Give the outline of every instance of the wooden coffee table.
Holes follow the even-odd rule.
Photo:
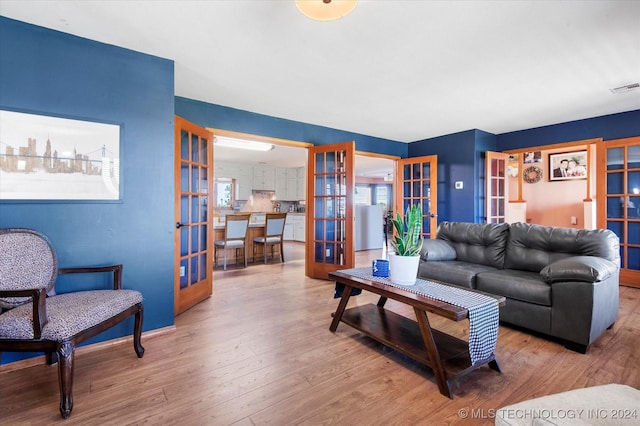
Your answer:
[[[450,388],[450,381],[460,376],[487,364],[492,369],[501,372],[495,354],[472,365],[467,342],[432,328],[426,313],[430,312],[454,321],[461,321],[468,318],[468,310],[459,306],[429,298],[413,292],[368,279],[355,276],[341,271],[329,273],[330,278],[345,286],[342,296],[329,329],[334,333],[341,321],[383,344],[406,355],[415,360],[431,368],[434,372],[440,393],[452,399],[453,395]],[[353,287],[381,295],[377,305],[369,304],[346,309]],[[413,307],[417,321],[405,317],[383,308],[389,298]],[[505,304],[505,297],[488,295],[495,298],[501,306]]]

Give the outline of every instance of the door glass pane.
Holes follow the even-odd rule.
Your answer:
[[[199,280],[203,280],[207,278],[206,270],[207,266],[207,255],[205,254],[201,254],[200,257],[199,269],[200,273]]]
[[[640,194],[640,171],[629,171],[627,175],[628,179],[628,184],[627,193],[632,194]]]
[[[316,174],[321,173],[323,173],[325,168],[324,159],[324,153],[317,153],[315,156],[316,168],[315,172]],[[318,188],[317,184],[315,188]]]
[[[403,180],[409,180],[411,177],[411,165],[408,164],[403,166]]]
[[[200,147],[199,144],[200,139],[198,135],[194,134],[192,134],[191,141],[192,145],[191,149],[192,155],[192,161],[197,162],[199,162]]]
[[[185,130],[181,130],[181,144],[180,142],[181,158],[183,160],[188,160],[189,158],[189,133]]]
[[[191,253],[195,253],[199,251],[199,242],[198,233],[199,227],[197,226],[192,226],[191,228],[190,226],[191,232]]]
[[[193,165],[192,170],[192,174],[191,187],[190,192],[199,192],[199,186],[200,182],[199,173],[199,167]]]
[[[329,218],[334,218],[336,213],[335,204],[335,200],[332,198],[327,198],[326,201],[326,208],[324,213],[324,217]]]
[[[180,254],[181,256],[185,256],[189,254],[188,250],[189,246],[189,228],[190,227],[187,226],[180,228]]]
[[[189,165],[186,163],[181,163],[181,171],[180,188],[181,192],[188,192],[189,190]]]
[[[411,178],[414,179],[420,179],[421,177],[421,164],[419,163],[417,163],[412,165],[412,174]]]
[[[316,194],[315,195],[319,196],[326,195],[326,190],[324,182],[324,176],[316,176],[315,181],[315,190]]]
[[[323,240],[324,238],[324,221],[320,220],[315,221],[314,239],[319,240]]]
[[[623,185],[624,179],[624,172],[614,172],[612,173],[607,173],[606,177],[607,181],[606,180],[607,188],[607,194],[620,194],[624,192],[624,183]]]
[[[628,149],[627,168],[640,168],[640,145],[637,145],[633,146],[629,146]]]
[[[324,170],[328,173],[332,173],[336,171],[336,156],[334,152],[327,152],[325,157],[326,161],[326,170]]]
[[[640,248],[632,247],[628,247],[628,263],[627,268],[629,269],[640,270]]]
[[[615,170],[624,168],[624,148],[611,148],[607,150],[607,170]]]
[[[205,251],[208,247],[207,240],[207,225],[202,225],[200,228],[200,244],[201,250]]]
[[[623,218],[623,208],[622,208],[624,197],[620,197],[616,196],[617,197],[607,197],[607,218]],[[622,234],[618,234],[619,236]]]
[[[204,196],[202,197],[200,197],[202,201],[201,210],[201,214],[200,221],[206,222],[207,220],[207,213],[208,201],[208,197]]]
[[[199,198],[201,197],[196,196],[192,196],[191,199],[191,223],[198,222],[199,220]]]
[[[314,245],[314,259],[316,263],[323,263],[324,252],[323,247],[324,249],[324,244],[317,241]]]
[[[622,244],[626,243],[625,242],[623,235],[623,222],[621,221],[608,221],[607,224],[607,228],[619,236],[621,245]]]
[[[189,196],[187,195],[182,195],[181,198],[181,209],[180,222],[184,224],[188,224],[190,222],[189,219]]]
[[[200,150],[200,162],[206,165],[208,162],[207,149],[208,145],[208,141],[205,137],[201,139]]]
[[[187,259],[182,259],[180,262],[180,289],[184,289],[188,287],[188,264]]]
[[[626,208],[627,212],[627,217],[629,218],[636,219],[640,217],[640,196],[627,196],[627,204]]]
[[[190,258],[190,268],[191,266],[190,275],[190,284],[194,284],[198,282],[198,256],[194,256]]]
[[[640,245],[640,222],[629,222],[628,225],[628,242],[629,244],[633,244]]]
[[[428,179],[430,176],[430,172],[431,164],[429,163],[422,163],[422,174],[423,178]]]

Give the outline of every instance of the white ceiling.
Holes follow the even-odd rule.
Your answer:
[[[614,95],[609,89],[640,81],[640,1],[441,1],[361,0],[352,15],[333,22],[314,22],[299,13],[293,0],[233,1],[120,1],[0,0],[0,15],[173,60],[175,61],[175,95],[249,111],[404,142],[409,142],[476,128],[496,134],[631,110],[640,109],[640,90]]]

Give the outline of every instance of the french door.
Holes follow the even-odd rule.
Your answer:
[[[328,272],[351,268],[355,266],[354,231],[354,215],[353,198],[355,183],[355,142],[351,142],[309,147],[307,187],[307,222],[306,239],[307,243],[305,269],[306,275],[313,278],[328,279]]]
[[[209,202],[213,203],[213,156],[212,133],[175,115],[175,207],[174,258],[175,262],[174,293],[174,314],[178,315],[208,297],[212,294],[213,251],[213,232]]]
[[[597,173],[598,177],[597,204],[603,207],[598,209],[597,218],[598,227],[612,230],[620,239],[621,270],[620,277],[621,283],[635,287],[640,287],[640,137],[629,138],[597,143]]]
[[[485,191],[486,197],[485,201],[486,223],[503,223],[507,221],[508,199],[509,194],[507,170],[509,154],[487,151],[486,156],[486,187]]]
[[[422,211],[423,215],[421,236],[425,238],[435,238],[435,233],[437,229],[437,155],[400,159],[398,163],[395,188],[396,190],[394,213],[399,213],[403,216],[408,206],[418,204],[422,205]]]

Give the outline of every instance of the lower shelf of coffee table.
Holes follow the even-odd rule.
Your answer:
[[[371,304],[345,309],[341,321],[383,344],[406,355],[415,360],[427,366],[432,367],[425,345],[424,340],[417,322],[396,313]],[[447,377],[451,378],[478,367],[472,367],[468,349],[468,342],[457,338],[432,328],[432,332],[437,349],[446,371]]]

